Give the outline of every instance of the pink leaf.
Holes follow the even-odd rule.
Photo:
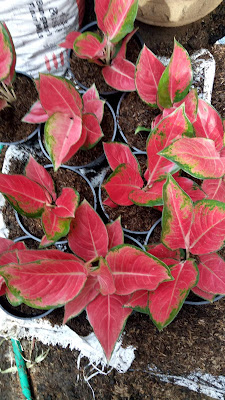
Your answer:
[[[29,111],[22,119],[23,122],[32,123],[42,123],[47,121],[49,117],[49,116],[44,109],[41,104],[39,100],[37,101],[36,101],[30,109]]]
[[[37,217],[41,215],[44,209],[45,204],[49,203],[49,197],[46,196],[46,191],[37,183],[32,181],[26,177],[22,175],[12,175],[0,174],[0,192],[4,194],[8,200],[18,212],[24,215],[32,217]]]
[[[114,171],[110,176],[105,184],[103,185],[112,201],[120,205],[130,205],[134,204],[129,200],[129,195],[133,190],[141,188],[143,185],[143,181],[139,173],[132,168],[129,164],[120,164]]]
[[[190,234],[190,250],[192,254],[204,254],[214,252],[220,249],[224,245],[225,241],[225,204],[214,200],[209,200],[205,199],[195,203],[194,208],[194,218]]]
[[[103,20],[105,30],[111,42],[116,43],[122,39],[129,33],[133,30],[134,21],[136,17],[138,6],[138,0],[125,0],[127,1],[119,0],[121,1],[115,0],[111,0],[109,7],[105,16]]]
[[[59,44],[59,46],[64,48],[71,49],[73,50],[73,46],[74,42],[80,34],[80,32],[73,31],[68,34],[67,35],[65,41]]]
[[[224,144],[223,139],[224,136],[222,120],[217,111],[210,105],[200,98],[198,102],[198,107],[197,118],[193,125],[195,132],[196,137],[202,137],[212,139],[215,143],[216,150],[219,151],[221,150]]]
[[[128,301],[129,296],[120,296],[113,294],[114,295],[103,296],[100,294],[91,302],[87,306],[87,312],[89,321],[93,328],[96,335],[102,346],[108,360],[110,359],[113,350],[117,340],[122,330],[129,315],[131,314],[132,310],[127,308],[123,308],[124,304]]]
[[[95,0],[95,12],[97,20],[97,24],[99,28],[100,28],[102,32],[106,33],[105,27],[104,24],[104,18],[107,12],[109,6],[110,0]]]
[[[30,155],[29,160],[25,168],[25,173],[26,177],[37,183],[43,187],[43,188],[52,196],[50,197],[46,194],[47,197],[49,197],[49,202],[51,203],[51,197],[52,197],[53,201],[57,200],[56,199],[56,195],[55,190],[54,183],[50,175],[45,168],[41,165]]]
[[[82,121],[82,123],[86,130],[86,139],[83,145],[83,148],[87,150],[88,149],[90,149],[95,146],[104,135],[101,128],[98,120],[96,116],[92,114],[83,114]]]
[[[48,152],[51,158],[55,172],[59,168],[63,161],[66,157],[71,147],[78,142],[81,136],[82,128],[82,122],[81,118],[74,115],[72,119],[69,115],[58,112],[51,116],[48,120],[45,125],[45,145]]]
[[[190,123],[186,117],[182,105],[172,113],[160,121],[151,133],[147,141],[148,169],[149,170],[148,185],[149,185],[156,180],[160,180],[165,179],[168,173],[177,171],[179,167],[173,163],[169,162],[158,154],[162,150],[167,146],[172,143],[176,140],[182,137],[183,134],[190,131]]]
[[[29,305],[39,308],[48,308],[51,306],[57,306],[62,305],[71,300],[78,294],[83,287],[86,280],[87,273],[82,261],[70,254],[67,254],[57,250],[38,250],[34,251],[28,250],[18,251],[19,259],[19,265],[13,264],[2,266],[0,270],[0,274],[5,277],[8,286],[14,295],[22,297],[24,302]]]
[[[148,310],[148,298],[149,292],[145,290],[139,290],[141,291],[137,291],[132,294],[130,299],[129,300],[125,305],[125,307],[130,307],[133,309],[138,310],[136,311],[147,312]]]
[[[53,243],[54,245],[54,240],[48,240],[46,235],[45,234],[42,238],[40,243],[39,246],[40,249],[45,248],[52,245]]]
[[[135,79],[134,81],[135,73],[135,65],[131,62],[125,59],[120,57],[117,57],[113,59],[111,66],[107,66],[103,68],[102,73],[105,80],[108,85],[120,91],[135,91]]]
[[[78,150],[82,147],[86,140],[87,135],[87,131],[84,125],[82,125],[82,129],[80,138],[75,144],[71,146],[66,156],[62,161],[63,164],[65,164],[73,155],[77,153]]]
[[[150,186],[152,187],[147,187],[143,189],[139,189],[132,191],[129,195],[129,199],[135,204],[142,206],[146,206],[150,207],[163,204],[162,195],[162,191],[165,180],[157,182],[155,182]]]
[[[6,100],[2,99],[0,99],[0,111],[6,107],[7,105],[8,104]]]
[[[94,259],[100,256],[104,257],[107,253],[108,247],[108,236],[106,228],[102,220],[86,200],[84,200],[81,204],[76,211],[76,217],[71,224],[71,228],[68,237],[69,245],[72,251],[80,257],[87,261]]]
[[[121,224],[121,217],[118,217],[115,221],[106,225],[109,241],[108,248],[109,250],[114,247],[120,245],[124,243],[124,235]]]
[[[10,72],[10,70],[13,60],[13,53],[9,35],[8,32],[1,22],[0,25],[0,46],[1,50],[0,55],[0,81],[1,81],[7,78]]]
[[[125,59],[126,58],[126,54],[127,44],[136,32],[139,29],[137,28],[133,29],[129,34],[128,33],[124,39],[123,38],[122,44],[118,52],[116,57],[119,58]]]
[[[56,203],[57,207],[53,209],[53,212],[58,216],[64,218],[73,218],[75,215],[76,208],[78,207],[80,195],[79,194],[75,189],[71,188],[63,188],[62,191],[61,195],[57,198]]]
[[[5,80],[4,78],[4,82],[5,84],[10,86],[13,81],[15,78],[15,72],[16,58],[16,54],[14,45],[11,34],[10,33],[5,23],[3,21],[3,25],[8,36],[11,46],[12,58],[12,62],[10,68],[9,74]],[[0,46],[1,48],[1,44]]]
[[[157,244],[150,244],[146,246],[146,248],[147,252],[162,260],[163,259],[168,258],[172,258],[177,260],[180,261],[180,250],[171,250],[166,247],[161,243]]]
[[[99,285],[98,281],[96,277],[88,276],[85,284],[83,288],[79,294],[72,300],[65,304],[65,310],[63,323],[65,323],[72,318],[80,314],[87,305],[95,299],[99,293]]]
[[[202,184],[202,188],[206,194],[209,199],[213,199],[218,201],[225,202],[225,183],[224,178],[219,178],[221,179],[210,179],[204,180]]]
[[[99,267],[95,270],[90,273],[91,276],[96,276],[97,279],[99,283],[100,289],[99,289],[101,294],[104,295],[109,295],[115,293],[116,289],[114,283],[113,275],[112,274],[105,259],[101,257],[100,256],[99,263]]]
[[[194,294],[204,299],[212,302],[214,300],[215,296],[215,295],[204,291],[198,288],[198,286],[196,286],[191,289],[191,290]]]
[[[199,273],[199,280],[197,285],[198,289],[202,290],[202,291],[211,293],[212,294],[218,294],[225,295],[225,262],[216,252],[211,254],[200,255],[200,264],[198,265]]]
[[[110,142],[108,143],[103,143],[104,151],[111,169],[114,170],[121,164],[129,164],[136,172],[140,172],[140,167],[137,159],[132,153],[129,146],[125,144],[118,142]]]
[[[67,114],[70,117],[81,117],[81,107],[82,101],[78,93],[72,83],[67,80],[63,78],[45,74],[40,74],[40,87],[39,94],[41,103],[43,107],[48,114],[50,116],[58,112]]]
[[[170,271],[174,279],[173,281],[163,283],[156,289],[154,293],[149,293],[149,309],[151,316],[152,320],[159,330],[163,329],[166,326],[173,320],[181,308],[185,299],[188,294],[190,289],[196,284],[198,277],[198,271],[194,260],[187,260],[171,267]]]
[[[163,209],[162,224],[162,234],[161,239],[164,245],[173,250],[180,249],[178,248],[189,249],[189,240],[190,230],[192,222],[193,210],[193,204],[190,198],[179,186],[171,176],[168,176],[166,184],[164,185],[163,194],[164,205]]]
[[[73,48],[78,57],[86,59],[90,59],[94,60],[96,58],[103,58],[104,54],[104,49],[106,45],[107,41],[107,40],[106,36],[102,41],[102,39],[98,34],[90,32],[85,32],[81,34],[80,34],[76,40],[75,40]]]
[[[193,202],[200,200],[201,200],[206,197],[206,195],[203,190],[199,187],[197,183],[196,183],[192,180],[188,178],[182,177],[174,177],[175,180],[179,185],[184,192],[190,197]]]
[[[174,50],[170,60],[169,64],[163,73],[159,82],[158,87],[158,103],[161,107],[165,108],[169,108],[173,105],[171,104],[181,101],[187,94],[191,85],[193,76],[191,65],[191,61],[189,56],[185,49],[174,39]]]
[[[177,103],[174,103],[174,107],[179,107],[181,104],[185,104],[185,113],[192,124],[196,121],[197,114],[199,102],[198,98],[197,91],[196,89],[191,89],[184,99]]]
[[[214,141],[210,139],[202,138],[183,138],[176,141],[169,146],[163,149],[159,154],[169,160],[175,162],[178,166],[191,175],[201,179],[218,178],[222,177],[225,173],[225,157],[221,157],[218,151],[216,150]]]
[[[47,241],[54,242],[58,241],[60,238],[64,237],[68,234],[70,227],[71,218],[62,218],[56,215],[53,208],[47,207],[46,207],[42,215],[42,223],[44,231],[45,232]],[[48,245],[44,237],[41,244],[42,247]]]
[[[83,109],[83,113],[91,113],[95,115],[99,122],[100,124],[101,122],[103,117],[104,109],[104,105],[105,101],[101,100],[100,100],[98,92],[94,83],[83,95],[83,98],[82,96],[84,106]]]
[[[135,291],[140,290],[154,290],[161,282],[172,279],[170,273],[165,264],[153,256],[135,247],[127,245],[121,245],[109,251],[106,258],[113,275],[117,294],[122,295],[130,294]]]
[[[136,67],[135,82],[137,91],[142,100],[148,104],[152,106],[157,106],[157,96],[158,84],[162,74],[165,69],[164,65],[160,62],[156,56],[144,45],[144,46],[139,56]]]
[[[15,244],[14,243],[12,240],[6,238],[2,238],[1,236],[0,241],[0,254],[10,249],[11,246]]]

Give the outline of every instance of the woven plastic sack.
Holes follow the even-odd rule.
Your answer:
[[[78,30],[81,25],[84,12],[85,0],[5,0],[0,2],[0,20],[5,22],[12,36],[16,50],[17,57],[16,70],[25,72],[37,78],[39,72],[50,73],[56,75],[63,75],[67,67],[67,51],[57,45],[63,42],[67,34],[73,30]]]

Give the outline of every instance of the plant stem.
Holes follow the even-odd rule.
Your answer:
[[[2,87],[0,87],[0,98],[1,98],[7,101],[7,103],[11,104],[12,103],[16,100],[16,96],[14,91],[13,88],[10,90],[8,88],[3,81],[2,83],[1,81]]]
[[[20,343],[18,340],[11,339],[12,344],[15,357],[16,364],[19,376],[21,386],[24,397],[28,400],[32,400],[31,392],[27,374],[26,365],[26,364],[22,356],[22,351]]]

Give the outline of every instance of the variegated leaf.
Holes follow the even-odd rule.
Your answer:
[[[137,159],[133,154],[129,146],[123,143],[117,142],[111,142],[107,143],[103,143],[104,151],[108,162],[112,170],[114,170],[121,164],[129,164],[135,171],[140,172],[140,166]]]
[[[118,217],[116,220],[111,223],[107,224],[106,227],[108,235],[109,241],[108,248],[109,250],[114,247],[120,245],[124,243],[124,235],[123,230],[121,224],[121,217]]]

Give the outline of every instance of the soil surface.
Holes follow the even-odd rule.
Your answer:
[[[209,384],[209,377],[202,378],[194,391],[194,378],[187,375],[196,372],[207,373],[217,377],[221,375],[225,377],[225,363],[224,359],[225,343],[225,298],[216,303],[204,306],[194,306],[184,305],[175,320],[160,333],[146,315],[137,313],[132,313],[127,322],[123,336],[123,346],[135,346],[135,359],[127,373],[121,374],[113,370],[107,375],[98,375],[92,378],[89,382],[94,392],[96,400],[192,400],[225,399],[224,387],[218,391],[215,384]],[[79,370],[77,364],[78,352],[56,346],[46,346],[38,342],[32,343],[22,339],[25,358],[34,360],[41,350],[51,349],[44,360],[29,370],[29,374],[34,400],[69,400],[78,399],[93,400],[93,392],[83,377],[91,374],[87,359],[82,359]],[[225,35],[225,6],[224,1],[213,13],[201,20],[187,26],[179,28],[163,28],[146,25],[137,21],[140,33],[150,49],[158,55],[171,55],[173,47],[173,36],[177,39],[190,53],[201,48],[208,48],[216,60],[216,73],[212,98],[212,103],[224,119],[225,115],[224,106],[224,46],[214,45],[215,41]],[[6,374],[1,376],[0,382],[1,400],[23,400],[19,384],[18,375]],[[91,331],[84,312],[79,317],[72,320],[69,325],[79,334],[86,335]],[[9,368],[12,352],[10,342],[4,342],[0,347],[1,369]],[[86,0],[85,24],[94,19],[93,0]],[[160,225],[154,232],[154,236],[149,241],[157,241],[160,235]],[[63,310],[58,310],[54,312],[62,322]],[[208,386],[212,388],[212,392],[202,392]],[[182,377],[186,377],[186,385]]]
[[[29,110],[34,103],[38,97],[37,91],[33,82],[30,78],[20,74],[17,74],[15,80],[13,84],[13,89],[17,99],[13,102],[11,107],[7,107],[0,111],[0,142],[16,142],[25,139],[35,131],[38,125],[34,124],[29,124],[21,121],[21,120]]]

